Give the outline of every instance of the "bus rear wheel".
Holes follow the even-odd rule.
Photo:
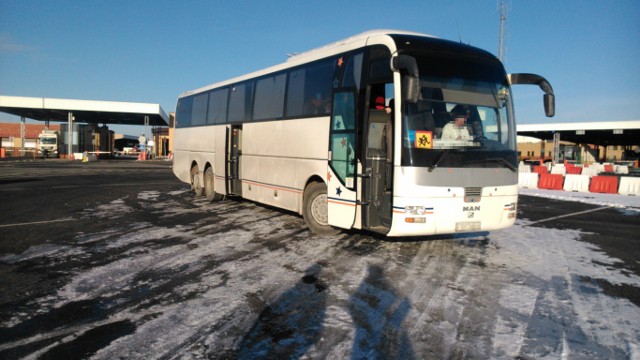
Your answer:
[[[200,176],[198,174],[198,167],[194,165],[191,169],[192,188],[196,196],[200,196],[203,195],[204,189],[202,185],[200,180]]]
[[[321,235],[334,235],[340,232],[338,228],[331,227],[328,223],[327,194],[327,186],[323,183],[315,182],[306,187],[304,194],[303,217],[308,227],[313,233]]]
[[[208,167],[204,174],[204,193],[208,201],[215,201],[222,200],[223,196],[220,194],[215,192],[214,183],[214,173],[212,167]]]

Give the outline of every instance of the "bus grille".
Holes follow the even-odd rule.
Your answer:
[[[481,199],[482,191],[482,187],[466,187],[465,190],[465,196],[464,201],[467,202],[479,202]]]

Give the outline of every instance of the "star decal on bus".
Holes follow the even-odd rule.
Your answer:
[[[337,62],[337,66],[340,67],[343,65],[344,61],[342,57],[340,57]]]
[[[343,138],[341,142],[342,147],[345,148],[347,144],[347,139],[345,138]]]
[[[336,194],[337,196],[341,196],[342,191],[340,186],[339,185],[336,189]]]

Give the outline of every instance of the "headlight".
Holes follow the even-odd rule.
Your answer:
[[[408,214],[417,215],[425,215],[426,211],[424,206],[407,206],[406,205],[405,210]]]

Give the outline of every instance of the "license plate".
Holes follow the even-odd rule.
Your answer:
[[[481,230],[481,222],[457,222],[456,225],[456,231],[461,231],[459,232],[466,231],[477,231]]]

